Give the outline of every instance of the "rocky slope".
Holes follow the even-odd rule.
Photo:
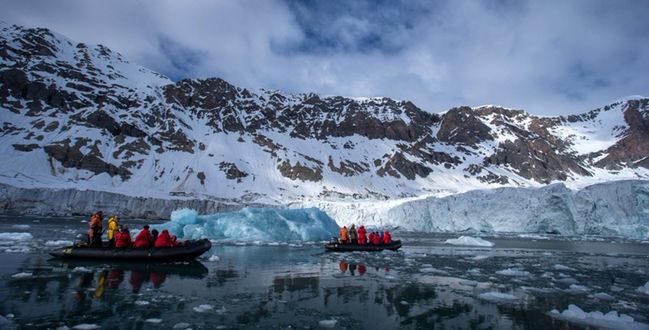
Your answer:
[[[523,111],[494,106],[458,107],[438,115],[422,110],[410,102],[383,98],[353,99],[341,97],[323,97],[313,93],[293,95],[267,90],[254,91],[232,85],[221,79],[171,81],[161,75],[129,62],[108,48],[77,43],[46,29],[21,27],[0,22],[0,150],[8,161],[0,163],[0,182],[14,187],[89,190],[160,199],[204,199],[275,204],[304,199],[369,198],[374,200],[461,192],[473,189],[507,186],[532,187],[560,180],[573,187],[596,182],[649,177],[649,99],[640,97],[625,99],[582,114],[562,117],[537,117]]]

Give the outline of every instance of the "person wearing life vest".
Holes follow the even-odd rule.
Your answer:
[[[89,245],[93,247],[102,247],[102,238],[101,240],[102,230],[103,215],[102,211],[98,211],[91,216],[89,224],[89,230],[88,234],[89,240]]]
[[[158,248],[163,247],[173,247],[173,245],[169,232],[165,229],[160,233],[155,242],[155,243],[154,247]]]
[[[383,243],[386,244],[387,244],[391,243],[392,239],[391,241],[391,235],[387,229],[384,233],[384,238]]]
[[[364,226],[362,225],[360,225],[357,232],[358,234],[358,244],[360,245],[364,245],[366,242],[366,230]]]
[[[128,248],[132,246],[132,242],[130,234],[128,227],[124,226],[115,233],[115,247],[118,248]]]
[[[348,232],[350,243],[353,244],[357,244],[358,234],[357,236],[357,231],[354,224],[353,223],[349,229],[349,234]]]
[[[147,248],[151,246],[152,236],[151,232],[149,230],[149,226],[145,225],[142,230],[136,237],[134,243],[134,247],[139,248]]]
[[[117,232],[119,226],[119,222],[118,218],[114,215],[111,215],[108,220],[108,226],[107,235],[109,247],[114,247],[115,245],[115,235]]]
[[[340,240],[343,244],[347,244],[348,242],[348,230],[346,226],[343,226],[340,230]]]

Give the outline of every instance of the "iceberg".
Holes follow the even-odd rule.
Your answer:
[[[462,236],[456,239],[448,239],[443,243],[447,244],[465,246],[473,246],[490,247],[494,246],[494,243],[483,239],[478,237],[479,238],[468,236]]]
[[[338,234],[339,228],[335,221],[322,211],[316,208],[296,209],[262,208],[245,208],[240,211],[219,213],[207,215],[199,215],[197,211],[190,209],[180,209],[172,212],[170,221],[152,227],[159,230],[166,229],[181,239],[194,239],[207,238],[213,240],[275,241],[315,241],[326,240]]]

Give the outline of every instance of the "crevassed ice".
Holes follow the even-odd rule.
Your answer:
[[[214,240],[250,240],[273,241],[307,241],[326,240],[333,236],[337,236],[339,228],[335,221],[318,208],[292,209],[266,208],[245,208],[240,211],[219,213],[207,215],[199,215],[196,210],[186,209],[180,209],[172,212],[170,221],[153,227],[159,230],[167,229],[181,239],[195,239],[206,238]]]

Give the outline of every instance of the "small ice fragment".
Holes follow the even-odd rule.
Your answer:
[[[72,329],[82,330],[86,330],[99,329],[100,327],[99,325],[93,324],[87,324],[83,323],[72,327]]]
[[[79,266],[81,267],[76,267],[71,271],[74,273],[89,273],[93,271],[85,267],[83,267]]]
[[[30,225],[20,224],[15,224],[11,226],[12,228],[17,229],[25,230],[30,228]]]
[[[148,305],[151,303],[148,301],[142,300],[138,300],[134,302],[135,304],[141,306]]]
[[[151,323],[155,323],[155,324],[163,322],[162,321],[162,319],[158,318],[151,318],[147,319],[143,322]]]
[[[460,286],[461,285],[468,286],[477,286],[478,284],[478,282],[477,281],[469,280],[463,280],[459,281]]]
[[[222,315],[226,314],[227,310],[224,305],[219,309],[215,310],[216,313]]]
[[[582,292],[586,292],[590,290],[588,287],[582,285],[572,284],[569,287],[569,288],[571,291]]]
[[[72,245],[73,243],[72,241],[66,240],[52,240],[54,241],[49,241],[45,242],[45,245],[48,246],[59,246]]]
[[[496,272],[496,274],[508,276],[520,276],[522,277],[531,275],[530,274],[530,273],[526,271],[514,268],[506,268],[508,269],[501,270]]]
[[[32,240],[33,236],[29,233],[8,232],[2,232],[4,233],[0,233],[0,241],[25,241]]]
[[[619,292],[623,291],[623,288],[613,285],[611,287],[611,291],[615,292]]]
[[[173,326],[173,329],[186,329],[190,327],[191,325],[189,323],[181,322],[182,323],[178,323]]]
[[[16,316],[12,313],[9,313],[4,316],[9,319],[10,319],[15,317]]]
[[[454,245],[471,246],[477,246],[490,247],[494,246],[494,243],[492,242],[487,241],[481,238],[479,238],[468,236],[462,236],[456,239],[448,239],[443,243],[448,244]]]
[[[338,321],[334,319],[330,319],[328,320],[320,320],[318,324],[319,324],[319,326],[327,328],[332,328],[336,326],[337,322]]]
[[[21,273],[17,273],[10,276],[13,278],[23,278],[30,277],[34,274],[33,273],[25,272],[19,272]]]
[[[483,260],[489,258],[489,256],[487,255],[478,255],[471,258],[473,260]]]
[[[509,294],[499,292],[495,291],[490,291],[492,292],[486,292],[478,295],[478,298],[484,300],[492,302],[509,302],[514,301],[519,299],[516,296]]]
[[[552,267],[556,270],[573,270],[572,268],[565,266],[561,264],[557,264]]]
[[[399,302],[401,303],[399,304],[404,305],[409,305],[409,303],[407,301],[403,300]]]
[[[644,286],[641,286],[637,288],[637,291],[642,293],[649,294],[649,281],[647,282],[646,282]]]
[[[216,255],[213,255],[209,257],[208,261],[211,262],[216,262],[220,261],[220,257]]]
[[[595,294],[594,293],[593,297],[600,300],[604,300],[611,301],[609,300],[614,300],[616,299],[612,296],[604,292],[600,292]]]
[[[198,306],[193,308],[194,311],[201,313],[211,310],[213,310],[213,306],[208,304],[202,304]]]

